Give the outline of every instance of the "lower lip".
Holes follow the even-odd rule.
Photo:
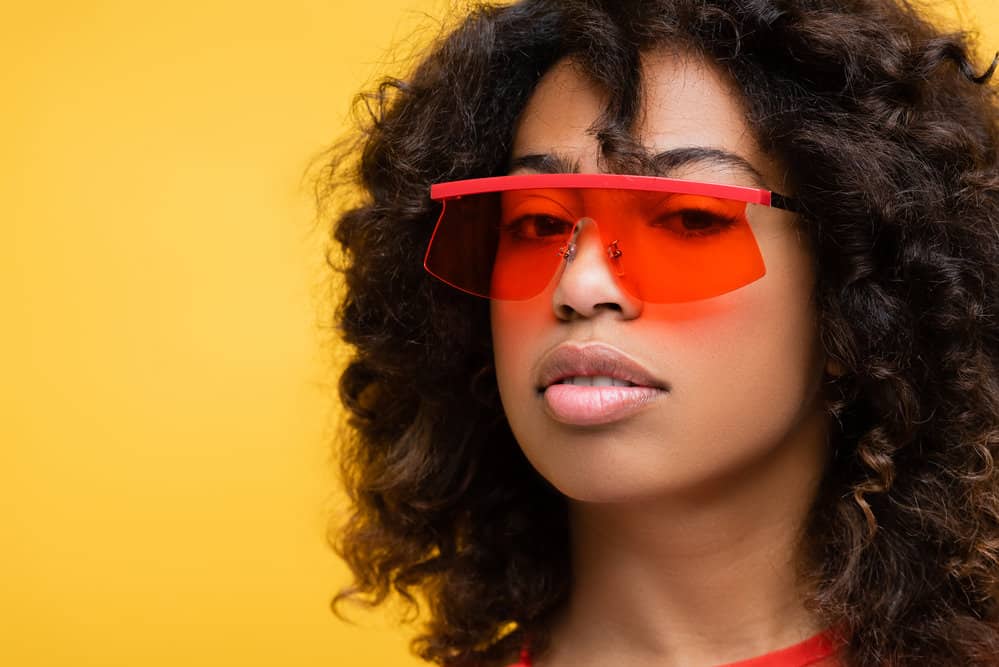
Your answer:
[[[585,426],[604,424],[621,420],[634,414],[645,408],[651,402],[664,395],[665,391],[650,387],[623,387],[615,386],[599,387],[556,384],[548,387],[544,392],[544,398],[549,412],[554,419],[565,424]]]

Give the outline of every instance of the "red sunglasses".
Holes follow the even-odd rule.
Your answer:
[[[655,177],[612,174],[535,174],[504,176],[432,184],[430,197],[444,204],[425,256],[424,267],[434,276],[457,289],[483,297],[501,300],[526,300],[544,291],[561,267],[575,258],[577,242],[590,226],[596,228],[609,264],[622,287],[636,298],[651,303],[675,303],[710,298],[746,285],[765,275],[765,266],[749,222],[759,208],[797,209],[792,199],[764,189]]]

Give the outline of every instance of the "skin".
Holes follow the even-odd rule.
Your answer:
[[[823,629],[803,607],[796,546],[828,454],[828,421],[820,396],[823,372],[835,372],[820,345],[811,294],[815,279],[812,258],[791,213],[757,206],[750,217],[768,271],[763,278],[725,295],[687,304],[644,304],[617,285],[594,234],[581,237],[576,258],[538,297],[518,302],[491,302],[496,371],[502,402],[515,437],[535,469],[569,499],[574,579],[572,598],[554,625],[551,651],[534,658],[539,667],[716,665],[760,655],[804,640]],[[721,149],[744,158],[759,176],[725,163],[697,162],[663,175],[787,192],[779,163],[761,151],[745,123],[741,99],[723,73],[700,57],[657,51],[643,57],[643,108],[634,131],[652,153],[685,146]],[[546,353],[564,342],[609,344],[667,382],[671,390],[624,420],[597,426],[571,426],[553,420],[535,386],[539,364]],[[606,95],[566,59],[547,73],[529,101],[516,130],[512,157],[557,153],[570,158],[580,172],[604,171],[592,129],[604,109]]]

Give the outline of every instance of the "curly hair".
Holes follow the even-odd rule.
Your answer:
[[[531,467],[509,431],[492,373],[488,302],[446,287],[423,272],[421,260],[440,208],[428,197],[430,183],[506,173],[516,119],[543,73],[568,54],[611,96],[598,135],[604,154],[618,152],[638,113],[640,53],[664,45],[702,54],[728,73],[746,100],[747,120],[762,148],[787,167],[819,274],[814,294],[823,346],[844,372],[830,384],[826,409],[834,416],[833,451],[808,521],[802,550],[809,555],[810,609],[842,631],[849,665],[999,665],[999,470],[999,185],[996,96],[987,83],[996,65],[976,77],[968,35],[943,33],[904,0],[524,0],[511,5],[475,7],[430,49],[406,79],[390,79],[359,99],[367,113],[353,150],[339,149],[328,164],[320,197],[333,201],[348,187],[359,188],[364,198],[340,209],[332,223],[346,289],[335,321],[353,353],[338,385],[350,422],[339,441],[343,480],[354,507],[347,520],[331,522],[330,539],[356,579],[334,599],[333,608],[352,598],[376,606],[395,593],[419,608],[414,593],[424,597],[431,618],[412,648],[424,660],[450,665],[492,665],[512,654],[526,637],[543,650],[552,617],[566,602],[571,583],[566,500]]]

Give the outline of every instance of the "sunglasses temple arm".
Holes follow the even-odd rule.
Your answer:
[[[786,210],[793,212],[799,212],[800,208],[796,199],[779,194],[775,192],[771,192],[771,207]]]

